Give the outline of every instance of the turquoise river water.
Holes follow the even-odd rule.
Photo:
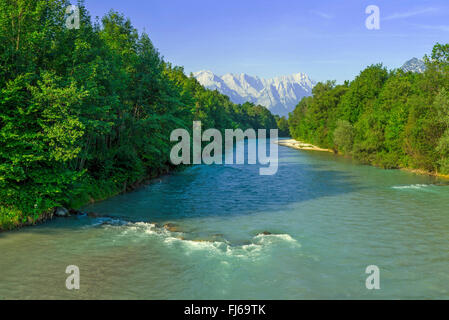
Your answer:
[[[397,170],[385,170],[357,164],[350,160],[330,154],[279,147],[279,169],[275,176],[260,176],[258,165],[199,165],[160,178],[134,192],[82,208],[108,217],[95,218],[84,216],[56,219],[45,224],[0,234],[0,299],[435,299],[449,299],[449,188],[444,181]],[[77,265],[80,270],[80,289],[70,291],[65,287],[67,265]],[[367,290],[365,268],[374,264],[380,269],[380,290]],[[173,223],[177,229],[169,231],[162,227],[166,223]]]

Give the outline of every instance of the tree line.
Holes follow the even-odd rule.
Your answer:
[[[266,108],[249,103],[238,105],[231,102],[227,96],[204,88],[193,78],[185,75],[183,68],[174,66],[164,60],[147,35],[136,30],[129,19],[112,10],[100,20],[93,21],[82,1],[78,4],[80,15],[79,29],[66,28],[68,0],[0,0],[0,230],[26,223],[32,223],[48,214],[57,206],[76,207],[93,200],[102,199],[132,188],[143,181],[174,169],[169,158],[171,146],[170,133],[177,128],[191,129],[193,120],[201,120],[204,128],[230,129],[263,128],[277,128],[277,120]]]
[[[293,138],[323,147],[332,149],[339,153],[351,156],[364,163],[386,168],[404,168],[417,169],[431,173],[449,174],[449,44],[444,45],[437,43],[429,56],[425,56],[426,71],[422,73],[404,72],[400,69],[388,71],[382,64],[371,65],[361,72],[353,81],[338,85],[333,81],[318,83],[313,90],[313,96],[302,99],[290,115],[288,120],[290,132]]]

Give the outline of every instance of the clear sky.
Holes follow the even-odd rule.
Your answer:
[[[118,11],[129,17],[138,30],[147,32],[155,45],[166,59],[176,65],[184,66],[186,73],[202,70],[210,70],[219,75],[227,73],[245,73],[266,78],[300,72],[304,72],[317,81],[334,79],[340,82],[353,78],[367,65],[381,62],[389,68],[399,67],[412,57],[420,58],[429,53],[436,42],[449,43],[449,0],[235,0],[86,0],[85,4],[93,17],[102,16],[111,9]],[[380,30],[368,30],[364,24],[368,15],[364,12],[368,5],[377,5],[380,10]]]

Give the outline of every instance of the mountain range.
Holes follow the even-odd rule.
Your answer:
[[[303,73],[299,73],[267,79],[249,75],[244,73],[238,74],[233,74],[229,73],[222,76],[219,76],[210,71],[203,70],[192,74],[200,84],[209,89],[218,91],[230,97],[231,101],[238,104],[242,104],[246,102],[251,102],[255,104],[264,106],[274,114],[287,117],[289,112],[293,111],[297,104],[303,97],[312,95],[312,90],[316,83],[307,75]],[[416,58],[412,58],[401,67],[401,70],[421,73],[425,71],[426,66],[422,60]]]
[[[287,76],[281,76],[270,79],[266,79],[245,74],[226,74],[223,76],[219,76],[210,71],[200,71],[192,74],[203,86],[209,89],[216,90],[230,97],[231,101],[238,104],[249,102],[267,107],[272,113],[282,116],[288,116],[288,113],[292,111],[300,100],[304,97],[312,95],[312,89],[316,83],[303,73],[298,73]]]

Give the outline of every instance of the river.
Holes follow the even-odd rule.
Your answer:
[[[197,165],[180,172],[164,176],[133,192],[82,208],[107,216],[99,218],[80,216],[56,219],[42,225],[0,234],[0,299],[430,299],[449,298],[449,187],[434,178],[396,170],[385,170],[357,164],[351,160],[331,154],[279,147],[279,169],[275,176],[260,176],[258,165]],[[67,265],[77,265],[80,271],[80,290],[70,290],[65,287]],[[365,268],[374,264],[380,269],[380,290],[367,290]],[[171,222],[178,229],[166,230],[161,226]]]

